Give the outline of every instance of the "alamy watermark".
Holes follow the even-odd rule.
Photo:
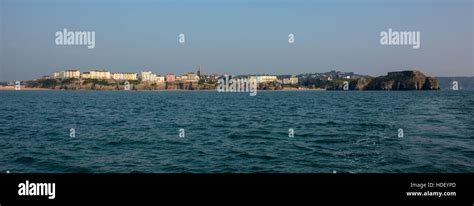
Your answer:
[[[398,131],[398,138],[403,138],[404,136],[404,132],[402,128],[399,128]]]
[[[182,128],[179,129],[179,134],[178,134],[180,138],[185,138],[185,130]]]
[[[349,89],[349,82],[348,81],[344,81],[343,84],[343,89],[344,91],[348,91]]]
[[[185,35],[182,33],[178,35],[178,41],[180,44],[184,44],[185,42]]]
[[[246,78],[231,78],[230,79],[228,75],[225,75],[224,78],[220,78],[218,81],[217,91],[220,92],[249,92],[251,97],[252,96],[256,96],[257,92],[258,83],[256,77]]]
[[[76,136],[76,132],[75,128],[70,128],[69,133],[70,131],[69,135],[71,138],[75,138]]]
[[[294,138],[294,129],[292,128],[291,127],[288,131],[288,137],[293,138]]]
[[[456,91],[459,90],[459,85],[458,81],[453,81],[452,84],[452,90]]]
[[[126,91],[130,91],[130,82],[129,81],[125,81],[124,84],[124,90]]]
[[[389,27],[388,31],[382,31],[380,34],[380,44],[383,45],[408,45],[412,46],[413,49],[419,49],[421,45],[420,32],[418,31],[394,31],[390,28]]]
[[[79,45],[83,45],[87,46],[88,49],[94,49],[95,47],[95,32],[93,31],[69,31],[65,28],[64,27],[63,31],[57,31],[55,34],[56,37],[55,41],[56,45],[75,45],[73,46]]]
[[[289,44],[293,44],[295,40],[295,35],[292,33],[291,32],[288,36],[288,42]]]
[[[19,81],[15,81],[15,90],[21,90],[21,82]]]
[[[19,183],[18,188],[18,195],[21,196],[48,196],[48,199],[55,199],[55,183],[36,183],[30,182],[26,179],[25,183]]]

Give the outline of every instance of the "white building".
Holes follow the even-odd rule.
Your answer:
[[[293,84],[298,84],[298,78],[296,76],[292,75],[290,78],[290,80],[289,84],[295,85]]]
[[[165,81],[165,77],[163,76],[156,76],[155,81],[157,83],[164,83]]]
[[[54,72],[52,76],[53,76],[54,79],[63,79],[76,78],[80,78],[81,76],[81,74],[79,70],[66,70],[64,71]]]
[[[136,73],[124,73],[126,81],[127,80],[138,80],[138,74]]]
[[[90,72],[90,78],[93,79],[97,79],[106,80],[111,79],[111,72],[103,70],[99,71],[95,70],[91,71]]]
[[[119,73],[112,73],[112,79],[117,80],[126,80],[126,75],[127,74],[123,73],[117,72]]]
[[[186,75],[180,75],[182,76],[177,76],[176,79],[178,81],[187,81],[188,80],[188,76]]]
[[[156,74],[154,74],[150,71],[143,71],[145,72],[141,72],[140,75],[140,80],[143,81],[154,81],[154,79],[156,76]]]
[[[91,72],[84,72],[81,74],[81,78],[84,79],[90,79],[91,78],[90,73]]]
[[[52,78],[55,79],[60,79],[61,77],[60,78],[61,72],[55,72],[52,74]]]
[[[278,81],[277,76],[271,75],[266,75],[262,76],[257,76],[257,79],[258,83],[273,82],[277,81],[277,79]]]
[[[185,81],[192,82],[198,82],[199,80],[199,76],[197,74],[193,73],[189,73],[186,75],[187,77]]]

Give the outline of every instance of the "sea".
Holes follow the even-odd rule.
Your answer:
[[[19,173],[474,173],[474,91],[259,91],[255,97],[245,93],[220,93],[215,91],[0,91],[0,172]]]

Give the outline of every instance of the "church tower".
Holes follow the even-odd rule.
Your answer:
[[[198,77],[201,77],[201,65],[198,65],[198,69],[197,74]]]

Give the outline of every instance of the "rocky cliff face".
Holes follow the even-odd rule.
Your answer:
[[[51,80],[39,80],[31,82],[28,86],[34,88],[44,88],[60,90],[124,90],[125,86],[123,82],[117,82],[112,80],[106,81],[107,80],[95,81],[88,81],[76,79],[58,80],[53,79]],[[209,84],[205,83],[199,84],[196,82],[173,82],[159,83],[137,82],[132,81],[130,84],[130,90],[207,90],[216,89],[216,84]]]
[[[431,77],[427,77],[425,83],[423,87],[423,90],[440,90],[440,86],[439,81],[435,78]]]
[[[386,76],[382,76],[373,78],[362,78],[358,79],[353,89],[358,90],[439,90],[439,84],[437,79],[430,77],[428,77],[419,71],[401,71],[399,72],[389,72]]]
[[[364,77],[357,79],[356,83],[353,89],[352,87],[351,89],[359,90],[363,90],[367,89],[367,87],[369,84],[373,79],[372,77]]]

